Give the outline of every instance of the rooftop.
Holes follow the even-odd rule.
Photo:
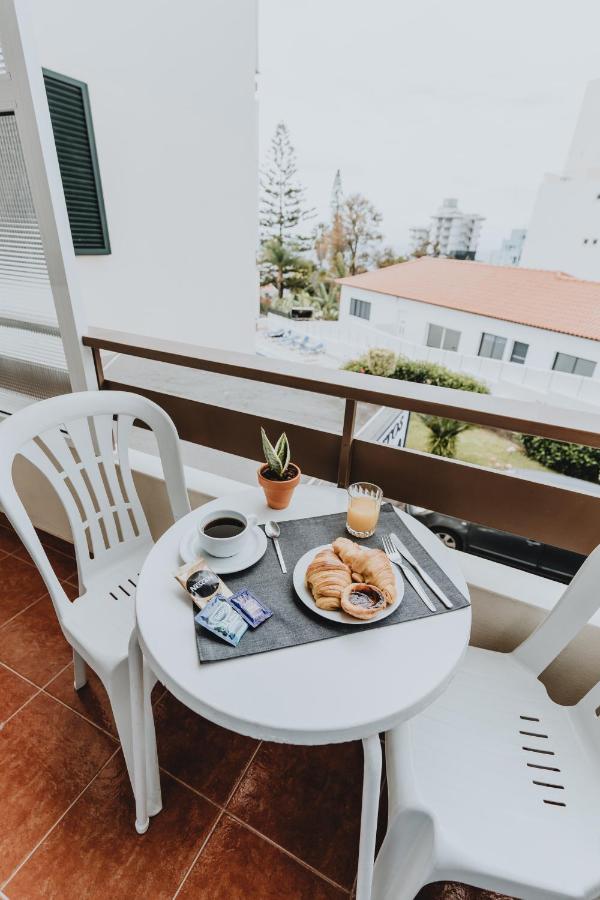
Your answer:
[[[491,265],[477,262],[427,257],[422,258],[338,280],[340,284],[421,302],[594,340],[600,340],[600,283],[581,280],[562,272]]]

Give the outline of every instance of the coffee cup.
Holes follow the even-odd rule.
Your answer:
[[[226,510],[217,510],[204,516],[198,524],[199,539],[201,547],[212,556],[223,558],[232,556],[240,552],[248,537],[249,532],[257,524],[257,517],[253,515],[247,515],[236,511],[224,509]]]

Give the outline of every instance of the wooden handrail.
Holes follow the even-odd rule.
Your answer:
[[[537,402],[515,400],[387,378],[313,366],[307,367],[272,359],[249,354],[199,347],[188,344],[91,327],[82,340],[85,346],[182,366],[361,402],[441,416],[486,426],[573,442],[600,448],[600,414],[553,407]]]

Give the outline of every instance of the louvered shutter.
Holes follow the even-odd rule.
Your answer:
[[[44,69],[44,78],[50,114],[75,253],[79,255],[102,254],[111,253],[94,136],[87,84]]]

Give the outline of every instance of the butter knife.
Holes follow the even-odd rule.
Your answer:
[[[419,563],[401,541],[395,533],[391,533],[390,536],[394,545],[399,553],[407,560],[416,571],[425,583],[446,608],[450,609],[454,608],[454,604]]]

